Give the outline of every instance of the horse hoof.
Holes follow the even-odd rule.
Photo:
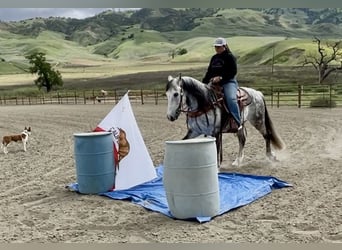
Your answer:
[[[236,167],[240,167],[238,166],[240,165],[238,160],[235,160],[232,164],[232,166]]]
[[[279,160],[275,157],[277,156],[272,156],[274,155],[268,157],[268,159],[272,162],[279,162]]]

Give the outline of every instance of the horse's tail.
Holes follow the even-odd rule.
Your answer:
[[[285,148],[286,146],[282,139],[281,138],[277,133],[270,117],[267,109],[265,100],[264,99],[265,113],[265,123],[267,135],[269,137],[272,144],[276,149],[281,150]]]

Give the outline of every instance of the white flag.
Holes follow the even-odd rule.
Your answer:
[[[151,180],[157,177],[155,168],[152,161],[141,134],[135,119],[128,96],[127,92],[122,98],[99,124],[94,131],[111,131],[113,134],[114,150],[114,154],[116,166],[115,190],[127,189]]]

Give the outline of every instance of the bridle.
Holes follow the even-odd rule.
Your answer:
[[[181,84],[179,85],[180,89],[180,101],[178,106],[176,110],[176,114],[177,118],[179,116],[181,112],[186,112],[183,108],[182,110],[183,104],[183,97],[184,93],[182,85],[183,81],[181,77],[180,76]]]

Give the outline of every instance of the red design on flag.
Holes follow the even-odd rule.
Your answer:
[[[113,146],[114,150],[113,151],[115,166],[118,166],[118,150],[116,146],[114,140],[113,142]],[[95,132],[101,132],[105,131],[105,130],[99,127],[97,127],[92,131]]]

